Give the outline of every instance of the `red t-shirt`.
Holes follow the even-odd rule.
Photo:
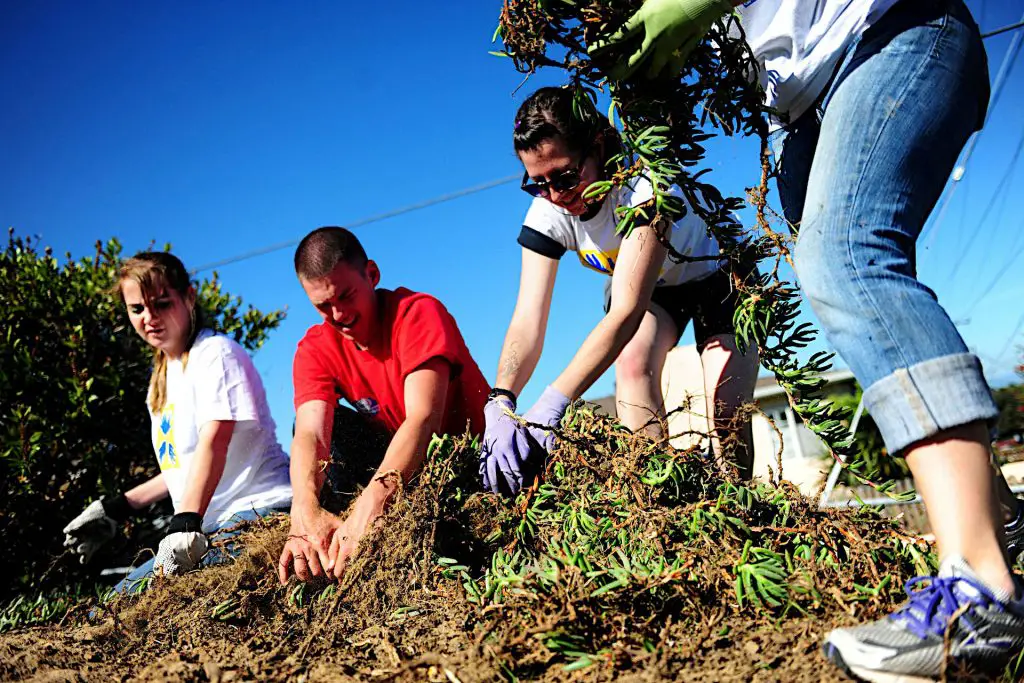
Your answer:
[[[379,419],[393,434],[405,420],[404,384],[406,376],[433,358],[443,358],[451,364],[451,377],[442,425],[443,433],[459,435],[464,433],[468,424],[475,435],[483,432],[483,410],[490,388],[468,350],[454,319],[440,301],[428,295],[400,288],[395,290],[377,289],[379,310],[382,322],[381,338],[374,348],[361,350],[326,322],[310,328],[298,345],[293,364],[294,399],[295,407],[312,400],[322,400],[333,404],[342,397],[361,413]]]

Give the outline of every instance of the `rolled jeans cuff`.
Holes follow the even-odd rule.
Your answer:
[[[979,420],[994,421],[998,413],[979,360],[973,353],[958,353],[928,360],[896,371],[873,384],[863,394],[864,403],[879,429],[889,453],[895,454],[915,443],[943,431]]]

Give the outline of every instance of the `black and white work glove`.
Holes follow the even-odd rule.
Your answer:
[[[196,568],[211,546],[207,537],[202,531],[202,516],[193,512],[175,514],[169,525],[167,535],[161,540],[155,557],[154,570],[158,572],[162,569],[163,575],[179,575]]]
[[[115,536],[118,528],[133,512],[123,494],[108,499],[100,498],[92,503],[63,529],[65,536],[64,546],[70,548],[71,552],[77,555],[81,564],[87,564],[99,548]]]

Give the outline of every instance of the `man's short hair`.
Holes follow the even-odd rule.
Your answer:
[[[294,267],[299,278],[307,281],[327,277],[339,263],[344,262],[355,268],[363,268],[368,260],[365,250],[353,233],[343,227],[327,226],[315,229],[304,237],[297,247],[294,257]]]

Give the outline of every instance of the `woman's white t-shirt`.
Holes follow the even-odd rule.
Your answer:
[[[558,260],[567,249],[576,252],[581,263],[586,267],[607,275],[613,274],[623,237],[616,230],[619,219],[615,212],[616,207],[639,206],[649,201],[654,194],[648,178],[640,177],[631,181],[633,187],[621,186],[614,188],[605,199],[598,213],[587,221],[570,214],[543,198],[535,198],[529,207],[519,239],[521,246]],[[675,251],[685,256],[699,258],[716,256],[720,253],[718,243],[708,231],[706,224],[691,209],[677,186],[672,186],[669,193],[682,199],[687,208],[686,214],[673,224],[669,241]],[[720,264],[717,258],[677,263],[669,255],[663,264],[656,286],[672,286],[705,278],[719,269]]]
[[[260,508],[288,506],[291,497],[288,460],[276,439],[275,429],[261,380],[249,356],[241,346],[227,337],[204,330],[199,334],[190,351],[185,366],[179,359],[167,363],[166,402],[162,412],[152,414],[152,437],[155,453],[175,510],[179,509],[188,482],[201,428],[211,420],[234,421],[235,425],[228,448],[224,470],[203,519],[203,530],[208,533],[227,524],[236,513]]]
[[[828,84],[848,47],[886,12],[898,0],[747,0],[738,9],[742,26],[755,57],[760,65],[760,81],[766,92],[766,103],[794,121],[812,106]],[[779,127],[780,121],[772,120],[773,127]]]

